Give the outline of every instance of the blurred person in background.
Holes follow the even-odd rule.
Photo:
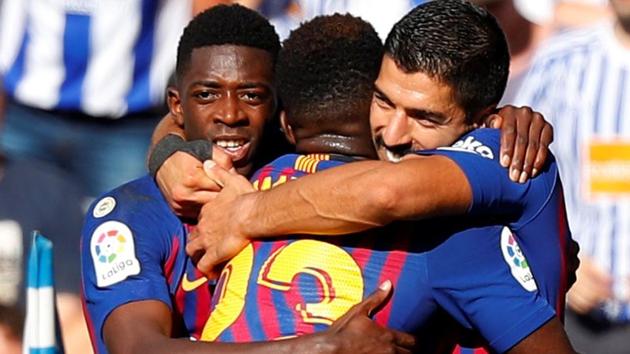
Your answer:
[[[83,215],[81,207],[81,193],[71,177],[61,170],[42,161],[13,159],[0,156],[0,304],[3,309],[11,309],[13,316],[24,317],[25,303],[25,286],[24,282],[28,255],[32,244],[31,234],[33,230],[39,230],[53,241],[55,248],[54,256],[57,299],[64,339],[68,353],[86,353],[90,351],[89,340],[80,302],[80,263],[76,256],[79,249],[79,241]],[[0,349],[1,354],[7,352]]]
[[[23,317],[15,307],[8,307],[0,304],[0,353],[7,354],[22,354],[22,347]]]
[[[229,1],[215,0],[145,0],[111,1],[85,0],[39,1],[5,0],[2,5],[0,24],[0,70],[7,99],[0,145],[8,156],[32,158],[48,161],[68,171],[83,184],[88,195],[93,196],[144,173],[144,160],[152,130],[159,119],[166,111],[163,107],[166,83],[174,68],[177,39],[193,12],[215,4]]]
[[[530,64],[534,53],[542,41],[550,35],[551,31],[551,26],[539,20],[529,19],[522,14],[522,7],[519,0],[472,0],[472,2],[485,8],[496,17],[504,32],[508,42],[511,58],[508,82],[501,104],[508,104],[512,102]]]
[[[563,33],[550,40],[537,55],[516,99],[515,103],[529,105],[545,114],[555,126],[555,151],[560,164],[560,172],[564,182],[569,221],[575,237],[581,245],[581,265],[578,271],[576,283],[568,294],[567,330],[577,350],[586,353],[627,353],[630,342],[630,217],[630,80],[630,0],[610,0],[615,15],[613,19],[581,29]]]
[[[390,0],[386,1],[378,0],[235,0],[235,2],[259,11],[270,19],[281,39],[287,38],[291,30],[295,28],[301,23],[320,15],[339,13],[348,13],[360,17],[373,25],[382,40],[386,37],[393,25],[415,6],[427,0]]]

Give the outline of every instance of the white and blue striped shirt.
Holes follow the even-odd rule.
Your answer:
[[[562,33],[551,39],[538,53],[514,103],[518,105],[529,105],[544,114],[553,124],[555,131],[554,151],[559,160],[560,172],[563,179],[569,220],[573,234],[581,245],[581,251],[614,277],[613,288],[615,299],[603,307],[608,318],[630,322],[630,192],[630,49],[622,47],[616,39],[612,23],[607,22],[588,28]]]
[[[19,103],[37,108],[51,110],[56,109],[78,111],[89,115],[117,118],[127,113],[144,111],[162,103],[166,84],[175,64],[178,39],[192,12],[190,0],[4,0],[0,20],[0,71],[4,77],[4,90]]]
[[[416,5],[427,0],[390,0],[386,1],[382,0],[296,0],[300,8],[300,13],[298,17],[287,16],[282,16],[271,19],[279,34],[282,39],[288,37],[290,31],[296,27],[301,23],[321,15],[330,15],[336,13],[344,14],[349,13],[355,16],[360,17],[372,24],[383,41],[386,38],[393,25],[403,17],[409,11]]]

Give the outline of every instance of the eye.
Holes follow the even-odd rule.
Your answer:
[[[265,94],[258,91],[246,91],[240,93],[240,99],[250,104],[256,105],[261,103],[265,100],[266,96]]]
[[[373,96],[373,101],[380,107],[386,109],[392,108],[391,102],[384,97],[384,96],[379,93],[375,92]]]
[[[194,92],[193,96],[201,101],[213,101],[219,98],[219,93],[211,91],[205,90],[202,91]]]

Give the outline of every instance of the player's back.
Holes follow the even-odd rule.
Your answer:
[[[430,327],[434,318],[447,313],[465,327],[479,329],[498,348],[510,347],[537,328],[554,314],[537,293],[523,288],[512,275],[499,246],[499,240],[504,227],[492,219],[481,220],[474,217],[461,217],[455,221],[447,218],[417,222],[399,222],[377,230],[341,237],[285,238],[254,242],[228,263],[221,275],[213,301],[214,308],[202,339],[236,342],[274,339],[319,331],[324,329],[386,280],[392,280],[395,289],[392,299],[374,318],[379,324],[409,332],[418,332]],[[300,176],[347,162],[348,158],[335,155],[301,156],[288,154],[260,170],[254,177],[254,185],[261,189],[267,189]],[[478,328],[488,315],[501,319],[491,322],[484,328]],[[423,337],[423,344],[439,339]],[[531,316],[521,316],[522,312],[531,310]],[[506,326],[509,321],[514,327]]]

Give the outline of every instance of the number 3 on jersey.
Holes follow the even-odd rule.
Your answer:
[[[336,245],[314,240],[298,240],[280,248],[265,261],[257,277],[258,285],[285,292],[289,291],[298,275],[310,275],[316,280],[321,290],[321,300],[316,303],[298,303],[290,304],[300,315],[304,323],[329,325],[344,314],[354,305],[362,300],[364,284],[360,268],[348,253]],[[216,306],[204,328],[202,340],[214,340],[238,318],[245,304],[248,281],[250,277],[253,261],[253,247],[250,245],[225,266],[221,275],[225,282]]]

